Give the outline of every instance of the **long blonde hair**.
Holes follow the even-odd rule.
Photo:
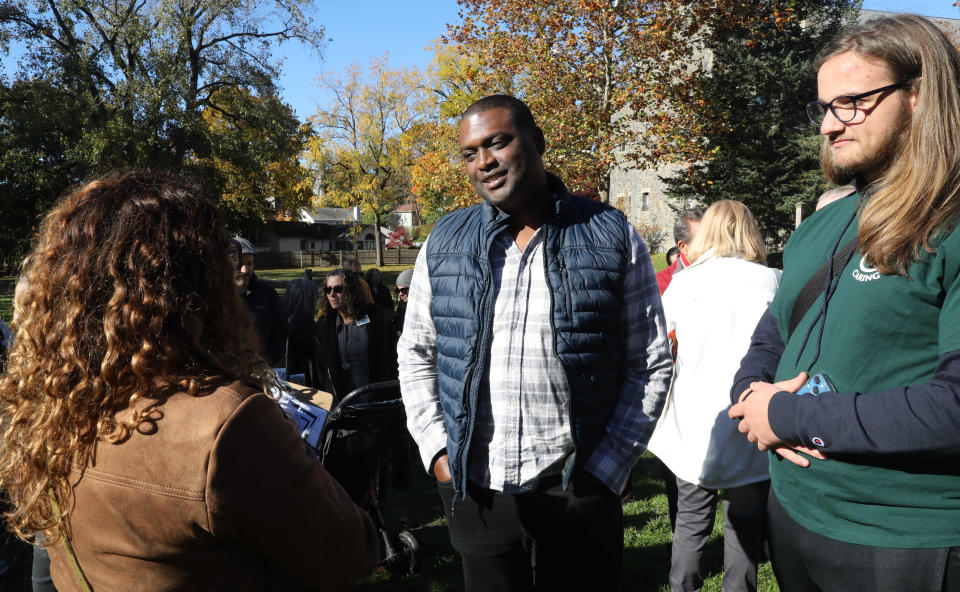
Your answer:
[[[721,200],[710,206],[706,211],[701,220],[699,228],[688,250],[687,256],[690,261],[694,262],[709,251],[716,257],[738,257],[761,264],[766,261],[767,255],[763,240],[756,222],[751,212],[743,203],[733,200]]]
[[[865,189],[866,202],[861,211],[858,232],[859,244],[869,263],[882,273],[906,276],[908,266],[921,257],[921,251],[933,252],[929,242],[938,232],[951,230],[960,215],[960,56],[945,34],[929,20],[915,15],[897,15],[868,21],[832,41],[820,56],[818,67],[832,57],[849,52],[883,61],[891,70],[897,82],[908,84],[918,95],[916,108],[897,146],[887,169],[879,179]]]
[[[24,540],[41,531],[49,545],[57,541],[71,503],[70,468],[86,466],[97,442],[122,443],[142,422],[156,420],[163,397],[176,392],[195,394],[222,381],[263,374],[265,367],[258,354],[256,335],[234,283],[234,270],[227,251],[228,240],[216,210],[195,185],[167,174],[137,172],[112,175],[83,185],[63,197],[45,219],[23,269],[24,283],[15,300],[15,339],[4,375],[0,375],[0,485],[9,497],[8,525]]]

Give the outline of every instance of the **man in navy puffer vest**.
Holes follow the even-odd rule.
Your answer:
[[[398,348],[402,389],[410,431],[418,444],[426,470],[436,476],[454,546],[462,557],[467,590],[616,589],[619,578],[622,550],[622,513],[618,494],[645,445],[661,411],[672,370],[657,285],[647,248],[621,212],[600,203],[570,195],[560,180],[544,171],[544,138],[526,105],[513,97],[494,94],[475,103],[464,112],[458,140],[467,175],[484,203],[454,212],[439,221],[418,258],[410,290],[405,323]]]

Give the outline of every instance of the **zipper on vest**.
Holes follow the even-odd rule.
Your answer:
[[[565,260],[558,256],[558,260],[560,268],[562,280],[564,284],[563,288],[564,288],[566,307],[566,313],[571,322],[573,321],[572,298],[569,279],[569,272],[565,264]]]
[[[569,398],[568,409],[568,419],[571,436],[575,449],[566,462],[562,474],[562,489],[566,491],[576,458],[579,445],[573,414],[574,396],[567,375],[568,369],[557,349],[557,333],[555,319],[555,296],[556,290],[554,286],[550,286],[549,261],[551,255],[548,249],[548,228],[546,226],[544,240],[544,271],[548,286],[548,291],[550,302],[550,327],[553,344],[553,351],[563,371],[563,378]],[[561,280],[562,284],[559,288],[565,292],[568,316],[571,323],[573,322],[569,278],[566,265],[558,250],[555,255],[561,271]]]
[[[492,283],[488,282],[484,292],[482,305],[484,322],[480,327],[481,334],[478,343],[478,363],[474,367],[469,378],[468,387],[468,403],[466,407],[467,418],[466,416],[467,429],[463,444],[458,450],[458,468],[461,473],[461,480],[465,491],[465,467],[464,460],[470,446],[475,425],[475,415],[474,410],[477,404],[480,385],[480,381],[485,374],[488,362],[487,352],[490,346],[490,328],[487,321],[492,325],[493,305],[493,300],[490,295]],[[486,262],[486,273],[488,278],[490,274],[489,262]]]
[[[466,479],[465,458],[471,442],[475,424],[475,415],[474,410],[477,404],[479,388],[479,382],[485,372],[488,361],[489,337],[493,321],[493,299],[491,298],[492,282],[487,281],[484,290],[482,304],[483,314],[479,323],[480,333],[476,355],[479,363],[474,365],[466,380],[468,401],[465,407],[466,417],[466,433],[462,444],[459,448],[457,454],[457,474],[453,475],[456,495],[456,484],[461,486],[460,494],[465,498],[466,492],[465,483]],[[490,247],[493,241],[505,225],[505,220],[495,225],[486,241],[483,264],[485,272],[485,278],[490,279],[491,273],[489,255]],[[453,513],[453,504],[451,504],[451,516]]]

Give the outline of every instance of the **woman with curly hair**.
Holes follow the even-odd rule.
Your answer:
[[[234,286],[235,267],[217,210],[192,183],[161,173],[135,172],[113,175],[82,185],[62,198],[45,219],[23,268],[26,286],[16,300],[15,341],[0,386],[0,487],[9,497],[8,523],[22,539],[41,532],[51,556],[53,578],[58,590],[264,590],[297,584],[318,589],[346,589],[376,561],[378,550],[373,526],[304,446],[295,428],[255,379],[265,372],[250,318]]]
[[[324,289],[325,297],[321,299],[321,317],[318,323],[318,332],[320,347],[319,359],[322,366],[321,388],[341,398],[353,390],[371,383],[397,378],[396,349],[390,335],[390,311],[378,310],[376,306],[368,302],[357,275],[349,270],[335,269],[326,276]]]
[[[326,276],[324,286],[325,297],[321,298],[321,316],[317,326],[319,345],[317,359],[321,368],[320,388],[341,399],[354,390],[373,383],[397,378],[396,347],[390,333],[390,311],[378,310],[376,306],[368,301],[357,274],[345,269],[335,269]],[[361,502],[369,486],[369,473],[375,469],[376,460],[373,435],[341,431],[334,445],[334,452],[326,459],[327,467],[356,501]],[[353,402],[370,402],[375,396],[368,394]]]

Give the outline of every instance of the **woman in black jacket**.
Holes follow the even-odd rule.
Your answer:
[[[321,317],[317,325],[318,347],[317,359],[321,368],[320,389],[333,393],[339,400],[357,388],[373,383],[397,378],[397,364],[395,346],[390,335],[390,311],[378,310],[375,305],[367,303],[356,274],[345,269],[337,269],[330,272],[325,279],[324,297],[321,301]]]
[[[320,388],[333,394],[336,400],[341,400],[352,391],[368,384],[397,378],[397,364],[395,343],[391,336],[390,318],[392,311],[378,309],[367,301],[356,274],[347,270],[337,269],[327,274],[321,306],[322,315],[317,325],[318,344],[316,357],[320,367]],[[341,430],[333,445],[333,452],[325,463],[327,468],[347,491],[355,502],[363,504],[366,492],[370,489],[370,475],[377,471],[378,459],[375,440],[371,434]],[[352,401],[356,403],[372,402],[377,395],[370,393]]]

